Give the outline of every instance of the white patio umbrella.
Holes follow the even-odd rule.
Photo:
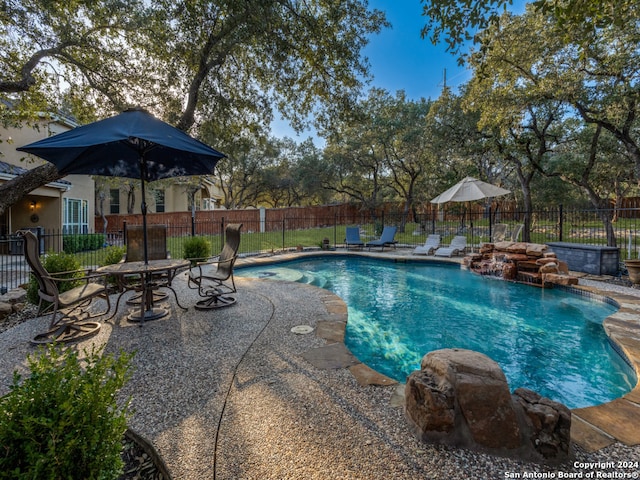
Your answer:
[[[440,204],[450,202],[461,202],[479,200],[485,198],[490,198],[505,195],[512,192],[508,190],[479,180],[472,177],[466,177],[455,185],[431,200],[431,203],[435,203]]]
[[[447,190],[431,200],[431,203],[441,204],[449,202],[468,202],[505,195],[512,192],[508,190],[468,176]],[[473,228],[472,222],[470,217],[471,228]]]

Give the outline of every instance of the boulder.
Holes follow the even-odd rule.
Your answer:
[[[542,284],[555,284],[567,286],[576,285],[580,282],[578,278],[563,274],[551,273],[546,273],[542,275]]]
[[[494,249],[494,245],[491,243],[481,244],[479,251],[482,254],[490,254]]]
[[[524,254],[514,253],[508,253],[504,255],[504,257],[505,261],[518,262],[528,261],[529,257],[528,256]]]
[[[515,242],[507,241],[502,241],[500,242],[495,242],[494,245],[494,250],[501,251],[507,251],[507,249]]]
[[[412,372],[408,377],[405,389],[405,416],[415,435],[423,441],[458,446],[508,457],[552,463],[566,460],[570,450],[570,432],[571,419],[569,410],[562,405],[544,398],[532,391],[521,389],[511,395],[505,376],[497,363],[481,353],[462,349],[444,349],[431,352],[424,356],[421,363],[421,370]]]
[[[8,316],[15,312],[14,311],[13,306],[9,303],[4,302],[0,302],[0,320],[3,320]]]
[[[505,263],[502,268],[502,277],[506,280],[515,280],[517,276],[517,269],[515,264],[509,263]]]
[[[558,265],[555,263],[547,263],[547,264],[540,266],[539,270],[538,271],[543,274],[546,273],[558,273]]]
[[[544,254],[547,249],[548,251],[548,246],[543,244],[537,244],[529,243],[531,244],[527,244],[526,253],[528,256],[537,257],[543,257]]]
[[[4,302],[12,304],[26,302],[26,290],[22,288],[16,288],[11,290],[0,296],[0,302]]]
[[[553,263],[557,265],[557,258],[551,257],[543,257],[545,258],[540,258],[536,259],[535,263],[540,266],[544,265],[548,263]]]
[[[523,254],[527,255],[527,251],[529,247],[529,243],[518,242],[513,244],[506,248],[506,251],[510,253]]]
[[[540,456],[546,459],[557,459],[568,458],[570,454],[570,443],[571,411],[565,406],[540,395],[528,389],[520,388],[515,390],[513,397],[515,404],[522,408],[524,415],[526,436],[529,442]]]
[[[564,261],[557,261],[559,273],[562,274],[569,275],[569,271],[568,264]]]

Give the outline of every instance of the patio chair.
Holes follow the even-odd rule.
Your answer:
[[[522,224],[516,224],[513,229],[511,233],[511,241],[513,242],[517,242],[524,225]]]
[[[195,308],[201,310],[205,310],[230,306],[236,303],[235,296],[229,296],[236,292],[236,288],[233,275],[233,269],[240,243],[240,231],[243,224],[229,224],[225,231],[225,244],[220,254],[204,261],[200,259],[192,259],[192,264],[188,276],[188,287],[197,290],[199,295],[204,298],[196,303]]]
[[[167,226],[155,224],[147,226],[147,256],[149,261],[158,260],[162,260],[170,258],[170,253],[167,249]],[[131,225],[126,227],[126,253],[123,261],[127,262],[144,261],[144,231],[142,225]],[[141,294],[137,294],[125,301],[129,305],[138,305],[141,298]],[[153,291],[154,301],[159,301],[167,298],[168,294],[164,292]],[[155,281],[166,282],[167,273],[153,275],[152,280]],[[126,278],[118,278],[120,291],[128,287]],[[134,276],[136,282],[139,278],[138,276]]]
[[[158,260],[170,258],[170,254],[167,248],[167,229],[166,225],[147,225],[147,252],[148,260]],[[130,262],[144,260],[144,233],[142,225],[132,225],[126,227],[126,248],[127,246],[125,261]]]
[[[346,227],[346,234],[345,243],[347,250],[351,247],[362,248],[364,245],[360,237],[360,227]]]
[[[493,225],[491,239],[492,243],[500,242],[505,240],[508,225],[503,223],[500,223]]]
[[[369,248],[369,251],[373,247],[381,247],[381,251],[383,251],[385,246],[392,245],[396,247],[397,242],[394,238],[398,227],[393,226],[385,226],[381,235],[380,239],[367,242],[365,246]]]
[[[434,253],[435,256],[445,256],[450,257],[464,252],[466,248],[467,244],[467,240],[465,236],[455,236],[452,240],[449,247],[441,247],[437,249]]]
[[[416,247],[413,252],[414,254],[433,255],[434,251],[438,248],[440,243],[441,237],[439,234],[432,234],[427,237],[424,245]]]
[[[49,330],[34,337],[31,342],[38,344],[76,341],[95,334],[99,331],[101,324],[90,320],[107,314],[111,307],[105,274],[90,274],[90,270],[86,269],[49,274],[40,261],[38,239],[32,231],[19,231],[19,235],[23,236],[25,258],[38,284],[38,295],[39,299],[37,316],[51,312]],[[95,298],[103,298],[108,306],[104,312],[92,313],[89,308]],[[59,285],[65,282],[82,283],[66,291],[60,292]],[[76,276],[81,272],[83,276]]]

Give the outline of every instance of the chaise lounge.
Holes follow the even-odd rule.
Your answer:
[[[465,236],[455,236],[452,240],[449,247],[441,247],[436,250],[434,254],[436,256],[444,256],[449,257],[463,253],[467,245],[467,240]]]
[[[346,227],[345,243],[347,250],[351,247],[362,248],[364,245],[360,237],[360,227]]]
[[[430,234],[427,238],[424,245],[416,247],[413,252],[415,254],[430,255],[434,254],[435,250],[439,248],[441,237],[439,234]]]
[[[373,247],[381,247],[381,251],[383,251],[385,246],[391,245],[396,246],[397,242],[394,238],[398,227],[392,226],[385,226],[379,239],[367,242],[365,246],[369,248],[369,250]]]

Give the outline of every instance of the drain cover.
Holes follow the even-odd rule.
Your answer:
[[[310,333],[314,330],[312,326],[306,325],[298,325],[300,326],[296,326],[291,329],[291,332],[298,334],[308,334]]]

